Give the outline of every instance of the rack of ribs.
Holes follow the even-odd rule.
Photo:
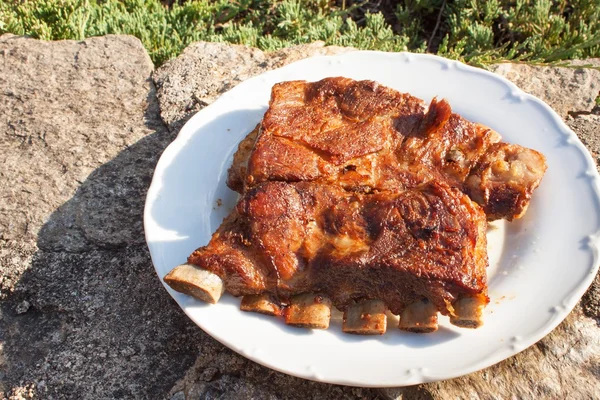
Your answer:
[[[176,267],[163,279],[174,289],[215,304],[225,290],[235,296],[242,296],[241,310],[281,316],[288,325],[327,329],[332,305],[344,312],[343,332],[359,334],[384,334],[388,312],[400,316],[399,329],[417,332],[436,331],[438,313],[449,316],[451,324],[474,329],[482,324],[482,311],[488,302],[486,272],[488,264],[486,238],[487,220],[521,218],[546,169],[545,156],[534,150],[502,142],[500,135],[488,127],[468,121],[453,112],[447,101],[434,99],[428,106],[421,100],[370,81],[356,81],[345,78],[327,78],[317,82],[293,81],[274,85],[269,106],[261,123],[241,142],[229,172],[228,185],[242,197],[207,245],[190,254],[187,263]]]

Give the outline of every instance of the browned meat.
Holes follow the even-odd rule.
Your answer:
[[[469,175],[478,176],[481,167],[496,149],[493,144],[500,141],[500,134],[482,125],[471,123],[453,112],[445,100],[434,99],[428,107],[421,100],[369,81],[356,81],[345,78],[329,78],[318,82],[310,83],[302,81],[284,82],[274,86],[269,108],[262,121],[257,139],[255,130],[251,135],[255,147],[251,152],[244,143],[231,170],[230,179],[232,189],[242,192],[244,185],[250,187],[265,181],[308,181],[341,184],[344,188],[355,191],[394,190],[413,187],[432,180],[443,181],[464,191],[487,210],[495,209],[487,219],[518,218],[526,207],[545,170],[545,161],[541,158],[522,156],[519,161],[530,175],[525,181],[503,174],[495,175],[495,186],[511,188],[513,209],[505,201],[502,210],[491,203],[495,198],[465,187],[465,181]],[[534,152],[517,145],[511,145],[512,157]]]
[[[545,156],[534,150],[524,148],[517,145],[502,143],[495,143],[480,159],[476,167],[472,169],[470,176],[466,180],[467,193],[477,202],[483,206],[489,220],[504,218],[510,220],[521,217],[526,211],[533,192],[538,186],[546,170]]]
[[[283,316],[289,325],[323,329],[328,327],[332,305],[344,311],[343,330],[348,333],[383,334],[387,326],[386,310],[400,316],[399,328],[415,332],[431,332],[437,329],[437,312],[450,316],[450,322],[458,326],[474,328],[482,324],[482,308],[488,303],[486,277],[486,219],[515,218],[522,216],[546,169],[544,157],[536,151],[500,142],[500,135],[483,125],[472,123],[453,113],[447,101],[434,99],[429,106],[413,96],[403,94],[370,81],[355,81],[344,78],[330,78],[314,83],[295,81],[274,85],[270,105],[262,121],[240,144],[229,172],[228,185],[243,196],[208,244],[194,252],[185,264],[177,267],[163,279],[175,289],[214,304],[224,291],[243,297],[241,310]]]
[[[244,190],[244,181],[247,175],[247,168],[248,160],[253,149],[259,132],[260,124],[259,124],[241,141],[235,154],[234,155],[233,163],[228,172],[228,176],[227,185],[233,190],[240,193]]]
[[[363,299],[378,299],[383,301],[393,313],[399,314],[407,305],[424,298],[432,302],[445,315],[452,313],[451,304],[461,296],[486,296],[486,219],[481,209],[461,192],[446,185],[433,182],[406,191],[369,194],[349,192],[337,186],[302,182],[298,183],[266,182],[247,191],[233,212],[214,235],[208,246],[198,249],[189,257],[188,262],[216,274],[224,281],[227,291],[236,296],[270,293],[285,302],[293,295],[310,292],[324,294],[339,310],[344,310],[355,301]]]

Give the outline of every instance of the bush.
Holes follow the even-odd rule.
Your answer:
[[[264,50],[273,50],[287,46],[321,40],[329,44],[379,50],[429,52],[479,65],[483,65],[502,60],[518,60],[545,63],[576,58],[600,56],[600,0],[552,1],[548,0],[514,1],[488,0],[407,0],[399,2],[379,1],[377,6],[370,2],[311,0],[260,1],[256,0],[218,1],[197,0],[166,7],[157,0],[6,0],[0,4],[0,33],[9,32],[47,40],[77,39],[106,34],[132,34],[140,39],[157,65],[179,54],[189,43],[200,40],[227,42],[259,47]]]

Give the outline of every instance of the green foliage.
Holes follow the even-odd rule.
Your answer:
[[[155,63],[159,64],[179,54],[183,48],[193,41],[205,39],[211,31],[214,7],[208,1],[187,3],[183,6],[166,9],[156,0],[97,1],[93,0],[38,0],[0,4],[0,30],[47,40],[72,39],[82,40],[87,37],[109,34],[130,34],[140,38]]]
[[[517,0],[513,2],[496,0],[456,0],[449,6],[446,19],[448,32],[440,48],[440,53],[450,57],[464,59],[476,64],[485,64],[501,59],[534,61],[547,63],[561,60],[588,57],[596,57],[600,55],[600,0],[556,0]]]
[[[385,5],[378,7],[369,1],[287,0],[278,1],[244,0],[192,0],[166,8],[157,0],[0,0],[0,33],[9,32],[47,40],[68,39],[83,39],[87,37],[115,33],[131,34],[139,37],[157,65],[177,55],[191,42],[200,40],[228,42],[255,46],[265,50],[273,50],[292,45],[321,40],[328,44],[389,51],[428,51],[478,65],[484,65],[502,60],[511,60],[547,63],[576,58],[600,56],[600,0],[486,0],[403,0],[393,7],[390,2],[376,2]]]
[[[398,30],[409,38],[409,50],[423,52],[432,47],[430,41],[438,16],[445,5],[443,0],[405,0],[396,6],[395,15],[398,22]]]

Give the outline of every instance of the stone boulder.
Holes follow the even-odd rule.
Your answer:
[[[353,49],[328,47],[318,43],[267,53],[246,47],[202,42],[190,45],[181,55],[155,71],[139,40],[128,36],[108,36],[79,41],[45,42],[6,34],[0,38],[0,254],[0,391],[8,398],[65,398],[280,399],[333,398],[388,399],[503,398],[595,398],[600,392],[600,284],[599,277],[570,316],[546,338],[516,356],[487,369],[458,379],[397,389],[372,389],[345,387],[303,380],[267,369],[222,346],[191,323],[164,290],[154,272],[144,240],[142,221],[143,202],[157,159],[189,117],[237,83],[262,72],[313,55],[342,53]],[[600,71],[589,68],[536,67],[519,64],[503,64],[492,68],[553,106],[581,138],[596,158],[600,155],[600,117],[594,105],[599,89]]]
[[[47,42],[9,35],[0,37],[0,254],[0,390],[6,397],[67,398],[90,399],[163,397],[194,362],[202,334],[176,307],[154,273],[144,238],[142,215],[145,196],[158,157],[173,137],[161,120],[151,75],[154,67],[140,41],[131,36],[109,36],[77,41]]]

